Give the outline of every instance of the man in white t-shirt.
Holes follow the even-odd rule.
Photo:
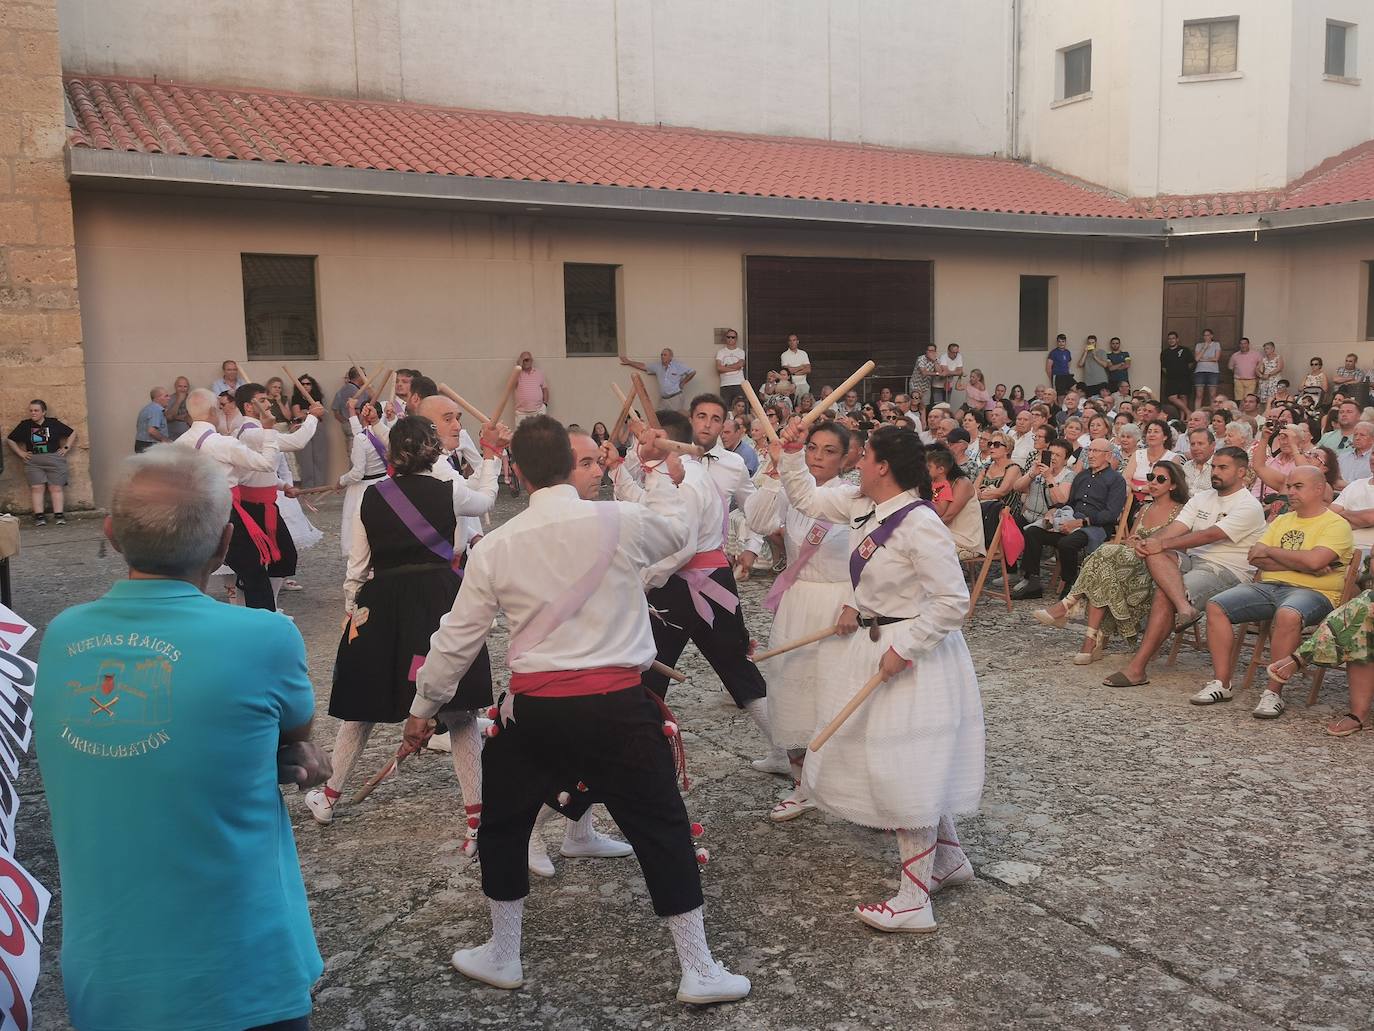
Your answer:
[[[781,353],[780,364],[789,370],[795,387],[795,396],[798,400],[803,395],[811,392],[808,378],[812,367],[807,352],[799,348],[799,337],[795,334],[790,334],[787,341],[787,350]]]
[[[1369,476],[1374,459],[1374,423],[1360,421],[1354,427],[1351,436],[1353,446],[1348,450],[1338,453],[1338,459],[1341,479],[1347,483],[1351,483]]]
[[[960,387],[963,375],[964,364],[958,343],[950,343],[947,348],[947,354],[938,358],[938,365],[941,375],[933,384],[932,403],[943,401],[951,401],[955,391]]]
[[[1192,497],[1174,520],[1161,531],[1135,545],[1157,585],[1147,623],[1138,648],[1125,668],[1103,680],[1104,686],[1127,687],[1147,684],[1147,664],[1172,631],[1184,629],[1198,620],[1214,594],[1251,580],[1255,571],[1248,561],[1248,549],[1261,538],[1267,526],[1261,505],[1244,484],[1249,459],[1243,449],[1228,446],[1217,449],[1212,458],[1211,489]]]
[[[1024,409],[1017,414],[1012,435],[1015,443],[1012,451],[1011,460],[1023,470],[1028,468],[1030,456],[1034,448],[1034,431],[1032,414],[1029,409]]]
[[[1330,507],[1330,511],[1343,517],[1351,526],[1355,546],[1368,551],[1374,544],[1374,479],[1367,475],[1363,478],[1353,480],[1346,485]]]
[[[727,329],[724,335],[724,345],[717,352],[715,358],[716,369],[720,377],[720,394],[726,405],[727,412],[736,398],[744,397],[742,387],[746,357],[745,351],[739,347],[737,332],[733,329]]]

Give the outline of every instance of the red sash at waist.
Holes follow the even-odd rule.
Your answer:
[[[608,694],[639,685],[641,676],[640,671],[631,667],[607,666],[586,669],[523,673],[512,672],[509,685],[510,694],[536,697],[575,697]]]
[[[697,553],[682,567],[681,571],[701,569],[715,569],[728,567],[730,563],[724,551],[718,548],[717,550]]]
[[[231,490],[232,504],[251,540],[257,548],[262,564],[268,565],[281,559],[281,553],[276,540],[278,512],[276,505],[277,487],[254,487],[236,486]],[[244,502],[264,505],[264,526],[260,527],[248,514],[242,506]]]
[[[277,486],[265,487],[257,487],[239,486],[234,488],[239,500],[259,504],[275,504],[278,493]]]

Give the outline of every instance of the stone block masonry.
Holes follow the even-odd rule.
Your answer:
[[[66,494],[67,510],[93,507],[88,458],[86,385],[70,192],[64,170],[65,125],[56,0],[0,0],[0,433],[7,435],[26,415],[26,405],[32,397],[46,400],[51,414],[79,430],[81,444],[71,457],[71,481]],[[28,492],[20,462],[8,459],[0,484],[0,509],[28,511]]]

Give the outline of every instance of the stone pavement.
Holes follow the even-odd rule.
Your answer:
[[[448,966],[453,949],[483,940],[489,927],[476,869],[460,856],[456,785],[447,756],[427,752],[328,828],[313,824],[295,791],[287,795],[326,971],[317,989],[314,1025],[318,1029],[561,1028],[983,1028],[1365,1028],[1374,1024],[1370,817],[1365,797],[1374,734],[1336,741],[1323,735],[1323,721],[1344,708],[1344,676],[1332,674],[1316,709],[1296,704],[1277,722],[1251,719],[1252,694],[1203,710],[1185,700],[1207,676],[1203,658],[1186,650],[1175,672],[1158,667],[1149,687],[1118,691],[1097,686],[1122,653],[1117,641],[1103,662],[1082,669],[1068,663],[1078,637],[1038,626],[1020,602],[1013,616],[987,601],[967,632],[982,686],[988,729],[988,777],[982,812],[959,826],[980,878],[937,898],[938,934],[882,937],[850,916],[853,904],[889,898],[897,882],[893,838],[816,814],[776,827],[765,816],[787,785],[746,768],[763,750],[752,725],[731,707],[693,648],[681,663],[692,679],[669,696],[684,726],[693,786],[686,800],[713,856],[704,873],[709,939],[721,960],[754,979],[754,994],[742,1003],[697,1011],[672,1000],[678,974],[666,928],[654,917],[635,862],[557,858],[557,825],[547,829],[558,876],[534,883],[525,911],[525,989],[511,994],[470,984]],[[26,531],[15,572],[16,608],[39,627],[64,606],[97,596],[124,568],[90,519]],[[283,596],[304,635],[323,714],[341,612],[336,499],[316,517],[327,538],[303,557],[303,593]],[[21,778],[20,859],[55,892],[36,1004],[36,1029],[67,1028],[56,956],[61,934],[58,880],[38,771],[31,761]],[[379,767],[398,741],[392,729],[378,733],[360,765],[360,777]],[[746,585],[751,626],[764,639],[767,620],[758,605],[767,581]],[[335,723],[321,714],[315,739],[329,747]],[[504,639],[493,637],[493,665],[502,666]],[[523,506],[502,496],[499,519]]]

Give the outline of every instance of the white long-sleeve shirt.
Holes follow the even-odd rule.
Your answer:
[[[862,615],[907,618],[892,646],[901,657],[913,661],[962,626],[968,608],[968,595],[952,536],[932,508],[921,506],[909,513],[882,547],[878,548],[867,563],[853,594]],[[784,453],[780,465],[781,481],[789,502],[798,510],[812,517],[849,524],[851,554],[889,515],[919,499],[911,490],[877,505],[854,488],[819,490],[801,452]]]
[[[418,673],[411,715],[430,718],[452,697],[457,683],[480,651],[498,611],[505,611],[512,639],[583,574],[600,550],[602,529],[595,503],[582,500],[571,485],[561,484],[533,492],[527,510],[491,532],[469,559],[458,598],[431,638],[428,657]],[[513,672],[528,673],[615,667],[646,669],[657,655],[641,585],[645,569],[690,546],[691,534],[676,491],[667,476],[650,476],[640,504],[620,504],[618,546],[603,578],[577,613],[509,664]]]
[[[480,517],[494,508],[497,493],[500,459],[481,461],[475,465],[477,485],[474,490],[469,481],[452,464],[450,455],[441,455],[434,465],[431,473],[437,478],[454,481],[463,485],[467,491],[491,498],[484,508],[475,499],[470,509],[459,522],[458,533],[462,544],[455,540],[455,549],[459,552],[463,551],[474,537],[482,535],[483,529]]]
[[[384,475],[386,471],[386,463],[361,428],[353,437],[350,454],[350,467],[339,479],[339,486],[347,486]],[[385,452],[388,440],[373,427],[372,431],[378,438]]]
[[[242,482],[242,478],[251,474],[272,473],[271,484],[276,484],[275,475],[279,451],[276,439],[265,440],[261,450],[255,450],[237,439],[220,434],[214,424],[206,421],[197,421],[173,443],[205,454],[225,467],[232,487]]]
[[[231,422],[231,434],[243,444],[255,451],[263,451],[269,440],[274,440],[279,452],[295,452],[305,447],[313,437],[318,427],[318,420],[312,415],[307,415],[301,426],[292,432],[284,433],[271,429],[264,429],[257,420],[240,416]],[[280,485],[275,460],[271,474],[256,471],[240,473],[239,484],[246,487],[275,487]]]
[[[645,569],[644,588],[658,588],[698,553],[723,549],[724,512],[720,498],[704,469],[696,459],[683,456],[684,477],[676,492],[676,499],[689,528],[688,537],[681,548]],[[648,503],[649,488],[655,481],[669,478],[660,464],[645,472],[643,486],[636,482],[622,463],[615,467],[612,476],[615,498],[620,501]]]
[[[749,530],[755,534],[766,536],[779,528],[783,529],[788,565],[793,565],[816,519],[801,512],[788,502],[779,479],[769,476],[745,504],[744,512]],[[850,553],[848,523],[836,522],[831,525],[820,547],[798,574],[798,580],[831,583],[837,582],[850,583],[848,561]],[[816,488],[817,492],[840,491],[846,497],[852,497],[853,488],[838,477]]]

